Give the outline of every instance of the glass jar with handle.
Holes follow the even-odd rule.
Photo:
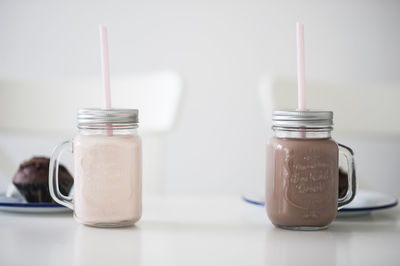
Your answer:
[[[50,161],[49,178],[50,193],[53,199],[58,203],[73,209],[75,219],[82,224],[103,227],[111,227],[131,225],[140,220],[142,209],[142,154],[141,139],[137,132],[138,124],[138,110],[132,109],[104,109],[87,108],[79,110],[77,118],[78,134],[72,139],[59,144],[54,150]],[[71,197],[61,194],[58,188],[58,173],[59,157],[66,148],[73,153],[74,161],[74,195]]]
[[[352,149],[337,143],[331,137],[333,113],[326,111],[274,111],[272,115],[272,123],[273,135],[267,146],[266,197],[266,211],[272,223],[281,228],[303,230],[316,230],[326,228],[336,217],[337,209],[351,202],[355,195],[355,169]],[[347,171],[346,180],[339,180],[339,155],[345,157],[347,164]],[[339,182],[344,185],[345,193],[339,197]]]

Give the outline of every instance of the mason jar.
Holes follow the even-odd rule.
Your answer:
[[[355,171],[353,153],[351,149],[332,140],[331,133],[333,126],[333,113],[329,111],[273,111],[272,118],[272,126],[273,134],[267,145],[266,168],[266,210],[269,218],[274,225],[285,229],[312,230],[324,229],[335,219],[338,209],[351,202],[355,195]],[[347,171],[346,180],[339,180],[339,156],[344,156],[347,163]],[[346,190],[343,196],[339,198],[339,183],[344,184]]]
[[[49,183],[51,196],[56,202],[74,210],[74,218],[79,222],[86,225],[104,227],[110,227],[132,225],[140,219],[142,211],[142,148],[141,139],[137,132],[138,124],[138,109],[107,109],[85,108],[78,110],[77,121],[78,132],[72,140],[65,141],[55,148],[50,162]],[[74,193],[72,197],[61,194],[58,188],[58,169],[60,153],[68,148],[73,154],[74,160]]]

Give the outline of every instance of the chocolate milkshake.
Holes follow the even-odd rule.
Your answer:
[[[273,138],[268,145],[267,149],[268,157],[272,159],[273,163],[267,165],[267,207],[268,215],[273,224],[289,226],[324,226],[330,223],[336,215],[337,209],[338,187],[338,148],[336,143],[329,139],[304,140],[300,139],[283,139]]]
[[[338,166],[339,146],[330,136],[332,128],[332,112],[322,112],[274,111],[273,116],[273,125],[274,135],[270,140],[267,146],[267,161],[266,202],[267,213],[272,223],[280,227],[295,229],[311,230],[324,228],[336,217],[338,205],[339,170]],[[355,192],[349,187],[349,192]],[[350,179],[350,183],[355,181]]]

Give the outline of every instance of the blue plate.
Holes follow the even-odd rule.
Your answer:
[[[19,197],[15,196],[8,197],[4,195],[0,195],[0,210],[3,211],[11,212],[34,213],[51,213],[70,212],[71,210],[63,206],[56,203],[27,203],[22,201],[24,200]]]
[[[377,210],[390,208],[396,206],[398,203],[398,199],[392,196],[382,193],[374,191],[360,189],[357,191],[356,196],[352,202],[344,207],[338,211],[338,216],[343,216],[365,214]],[[248,203],[259,206],[265,206],[265,201],[258,199],[254,199],[244,196],[243,195],[243,200]]]

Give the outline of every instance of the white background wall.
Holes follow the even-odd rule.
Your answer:
[[[250,180],[264,178],[264,150],[267,128],[259,102],[257,89],[261,76],[269,75],[296,77],[295,38],[295,22],[300,19],[305,25],[306,72],[308,79],[330,82],[343,82],[384,84],[400,82],[400,1],[394,1],[216,1],[207,0],[199,1],[22,1],[0,0],[0,78],[37,79],[100,78],[98,35],[98,23],[105,23],[109,29],[111,65],[111,73],[114,77],[173,68],[182,75],[185,83],[183,101],[175,128],[167,138],[166,157],[166,191],[170,193],[240,193],[244,184]],[[386,186],[381,188],[399,194],[399,189],[391,187],[389,179],[382,179]],[[364,98],[361,94],[352,107],[347,106],[350,112]],[[376,108],[383,103],[376,99],[371,104]],[[368,165],[368,152],[362,155]],[[394,136],[394,142],[399,144],[399,136]],[[399,112],[397,106],[393,106],[393,112]],[[375,180],[376,176],[369,176],[370,180]],[[358,132],[367,136],[369,132]]]

